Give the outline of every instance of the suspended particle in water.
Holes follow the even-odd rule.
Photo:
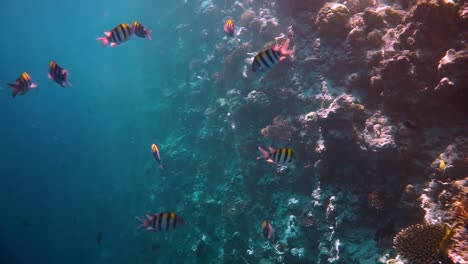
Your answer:
[[[288,167],[286,166],[277,166],[277,172],[280,173],[280,174],[285,172]]]
[[[103,238],[103,236],[102,232],[97,232],[96,237],[96,243],[98,246],[99,247],[101,246]]]

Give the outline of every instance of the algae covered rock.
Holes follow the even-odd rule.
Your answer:
[[[384,15],[375,11],[371,10],[366,10],[363,15],[363,20],[367,28],[370,30],[377,28],[381,28],[385,26],[384,19]]]
[[[322,35],[331,37],[344,36],[349,31],[349,27],[348,23],[350,18],[350,13],[348,9],[345,5],[337,3],[326,3],[320,10],[317,16],[315,23]]]
[[[375,0],[348,0],[347,2],[346,0],[346,5],[351,13],[352,14],[354,14],[365,11],[366,9],[370,9],[375,8],[378,4],[379,3]]]
[[[264,108],[270,105],[270,102],[267,96],[264,92],[255,90],[252,90],[247,96],[245,99],[248,104],[259,108]]]
[[[451,49],[446,52],[445,56],[440,59],[438,67],[438,71],[440,76],[444,78],[448,78],[455,86],[463,89],[463,86],[465,89],[468,85],[468,71],[465,69],[468,69],[468,46],[466,48],[458,51]]]
[[[443,0],[439,1],[433,0],[420,0],[409,12],[406,22],[411,22],[416,24],[420,32],[421,40],[417,41],[419,46],[432,47],[445,47],[448,39],[458,38],[459,34],[466,32],[466,17],[459,4],[451,0]]]
[[[458,4],[451,0],[444,0],[440,1],[434,0],[420,0],[410,11],[409,20],[412,21],[423,23],[426,30],[424,31],[429,31],[441,33],[450,33],[458,31],[460,25],[459,22],[458,12],[459,6]]]

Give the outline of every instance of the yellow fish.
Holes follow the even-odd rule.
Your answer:
[[[444,174],[442,173],[444,173],[446,168],[446,164],[442,156],[442,154],[440,154],[439,157],[440,160],[438,169],[440,173]]]
[[[445,234],[439,245],[439,257],[440,259],[444,259],[446,258],[448,254],[448,250],[450,245],[452,241],[451,239],[455,233],[454,230],[456,227],[456,225],[452,226],[445,224]]]

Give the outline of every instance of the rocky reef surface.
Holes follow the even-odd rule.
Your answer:
[[[203,22],[189,32],[180,24],[180,34],[189,34],[204,44],[180,44],[180,49],[193,48],[193,56],[187,64],[187,76],[177,89],[167,94],[168,108],[178,108],[171,120],[181,128],[170,131],[161,146],[169,177],[163,177],[147,189],[153,197],[170,197],[174,191],[184,190],[185,195],[174,202],[174,210],[185,213],[190,226],[190,236],[176,236],[181,242],[174,252],[190,257],[193,263],[394,263],[405,260],[393,249],[393,239],[399,230],[415,224],[458,224],[449,247],[447,263],[468,263],[466,202],[468,193],[468,1],[390,0],[386,2],[374,0],[352,0],[340,2],[284,0],[212,1],[188,1],[197,11],[194,20]],[[267,72],[254,75],[250,70],[251,59],[257,52],[276,43],[282,43],[286,37],[290,39],[296,54]],[[297,155],[295,166],[279,174],[272,165],[254,159],[258,154],[257,146],[292,147]],[[223,37],[222,24],[227,17],[234,18],[237,28],[234,38]],[[275,229],[275,238],[268,241],[262,237],[260,227],[267,218]],[[148,163],[147,172],[152,173],[152,166]],[[183,171],[177,164],[185,163]]]

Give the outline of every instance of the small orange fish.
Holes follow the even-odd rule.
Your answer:
[[[153,155],[159,164],[161,169],[163,169],[163,166],[161,162],[160,152],[158,146],[156,144],[152,144],[151,146],[151,150],[153,154]]]
[[[264,220],[262,224],[262,232],[264,236],[266,239],[270,239],[274,238],[274,230],[269,221],[268,220]]]
[[[224,29],[225,32],[228,36],[232,37],[234,36],[235,28],[234,21],[230,18],[225,22]]]

